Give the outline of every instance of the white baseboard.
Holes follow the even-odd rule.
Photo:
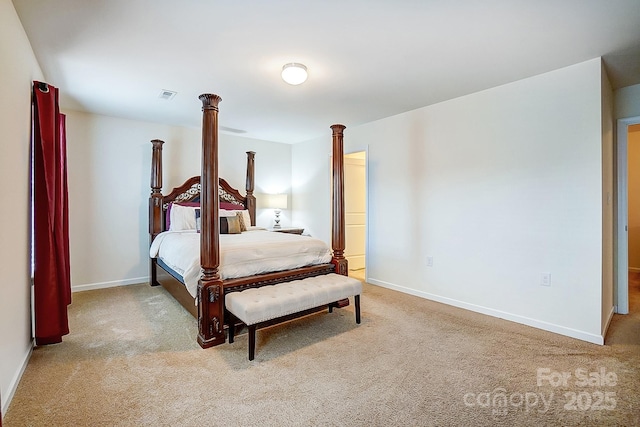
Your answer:
[[[75,285],[71,288],[72,292],[76,292],[92,290],[108,288],[136,284],[145,283],[149,283],[149,277],[147,276],[136,278],[121,280],[106,282],[95,283],[91,284]]]
[[[12,399],[14,395],[19,383],[21,378],[25,371],[33,351],[34,345],[33,339],[25,356],[24,357],[20,367],[10,382],[8,390],[8,394],[4,399],[2,403],[2,415],[6,414]]]
[[[555,333],[588,342],[600,345],[604,345],[604,335],[598,335],[534,319],[529,318],[515,314],[489,308],[429,293],[419,291],[371,278],[367,278],[368,283],[438,302],[452,306],[483,314],[511,321],[543,330]]]
[[[613,317],[615,312],[616,312],[616,307],[612,306],[610,310],[606,321],[602,330],[602,336],[604,340],[604,336],[605,337]]]

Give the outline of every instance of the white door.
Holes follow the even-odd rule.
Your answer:
[[[344,162],[345,208],[345,256],[348,261],[349,270],[365,269],[366,236],[366,185],[365,152],[350,154],[345,155]]]

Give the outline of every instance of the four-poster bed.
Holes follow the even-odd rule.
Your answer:
[[[151,285],[162,285],[190,312],[198,319],[198,343],[205,348],[225,343],[224,328],[230,321],[223,305],[226,293],[333,273],[347,276],[347,261],[344,256],[345,242],[343,148],[343,132],[345,126],[337,124],[332,126],[333,167],[332,222],[332,247],[327,257],[313,263],[286,269],[236,277],[222,277],[221,254],[220,246],[221,236],[226,243],[227,236],[220,235],[220,218],[223,202],[242,206],[249,214],[251,226],[255,226],[256,212],[256,200],[254,194],[254,152],[247,152],[246,197],[218,176],[218,105],[221,99],[218,95],[204,94],[199,97],[203,104],[202,141],[202,166],[201,175],[190,178],[182,185],[173,189],[168,195],[162,195],[162,140],[152,140],[151,194],[149,200],[150,237],[152,242],[167,229],[167,210],[174,204],[198,201],[201,227],[199,234],[200,275],[195,296],[189,293],[183,281],[164,263],[152,256],[150,264]],[[282,239],[302,239],[305,243],[312,238],[282,233],[259,232],[278,236]],[[341,300],[339,306],[347,306],[349,300]]]

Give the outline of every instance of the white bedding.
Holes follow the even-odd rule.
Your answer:
[[[263,230],[245,231],[240,234],[220,234],[220,260],[219,273],[222,279],[226,279],[249,276],[262,273],[292,269],[309,265],[327,263],[331,261],[331,252],[327,244],[320,240],[311,237]],[[187,231],[169,231],[161,233],[155,238],[150,247],[150,257],[159,258],[182,277],[187,289],[192,296],[196,297],[197,285],[201,272],[200,263],[200,234],[193,230]]]

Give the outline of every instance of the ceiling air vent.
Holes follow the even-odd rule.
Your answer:
[[[247,133],[247,131],[239,129],[232,128],[223,126],[219,126],[219,130],[228,132],[240,134]]]
[[[169,90],[164,90],[164,89],[160,91],[159,98],[163,99],[168,101],[173,99],[177,93],[177,92]]]

